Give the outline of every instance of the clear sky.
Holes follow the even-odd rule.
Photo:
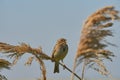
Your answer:
[[[87,17],[98,9],[99,9],[106,6],[113,5],[117,8],[116,9],[120,10],[119,0],[0,0],[0,42],[3,42],[11,44],[16,45],[21,42],[24,42],[29,44],[33,47],[37,47],[41,46],[43,50],[46,54],[51,55],[52,50],[56,42],[56,40],[62,37],[66,38],[68,42],[69,48],[69,52],[65,59],[64,58],[64,62],[68,67],[72,68],[73,60],[74,56],[76,52],[78,43],[79,41],[81,28],[84,21]],[[39,65],[34,61],[32,65],[32,66],[29,67],[24,65],[25,62],[30,55],[26,54],[19,61],[10,71],[6,70],[3,70],[2,73],[8,77],[8,80],[12,80],[13,78],[17,78],[16,80],[18,80],[18,78],[23,78],[25,80],[27,78],[31,78],[35,79],[38,78],[41,73],[39,69]],[[108,38],[108,41],[112,42],[118,45],[118,47],[117,48],[109,47],[115,54],[117,57],[113,58],[113,62],[106,61],[106,65],[114,77],[120,78],[120,72],[119,67],[120,69],[120,62],[119,64],[120,58],[119,50],[120,48],[120,43],[119,38],[120,40],[120,36],[119,34],[120,30],[119,26],[120,26],[119,22],[115,22],[115,25],[112,27],[115,37],[112,37]],[[53,68],[54,64],[50,61],[45,61],[45,63],[47,70],[47,77],[54,77],[52,78],[61,77],[70,77],[70,73],[68,71],[64,70],[60,66],[60,73],[58,74],[53,74]],[[103,76],[101,76],[96,72],[92,70],[87,70],[87,72],[85,75],[86,77],[90,78],[97,77],[95,78],[100,78]],[[79,72],[81,68],[79,68],[77,72]],[[5,58],[2,56],[0,56],[0,58]]]

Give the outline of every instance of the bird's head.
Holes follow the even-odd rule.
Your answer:
[[[66,43],[67,40],[65,38],[61,38],[57,40],[57,43],[61,43],[62,42]]]

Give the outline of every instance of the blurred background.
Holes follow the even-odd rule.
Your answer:
[[[17,45],[22,42],[29,44],[33,47],[37,47],[41,46],[44,52],[50,56],[51,56],[53,48],[55,44],[57,39],[62,38],[60,37],[66,38],[69,46],[69,50],[68,54],[64,60],[64,63],[71,69],[72,69],[74,56],[76,52],[77,48],[80,38],[80,33],[82,28],[83,22],[84,24],[85,19],[97,10],[106,6],[110,6],[113,5],[118,10],[120,10],[119,0],[67,0],[0,0],[0,42],[3,42],[8,43],[13,45]],[[39,64],[34,61],[33,60],[32,66],[24,66],[24,64],[28,57],[32,55],[29,54],[25,54],[27,55],[23,55],[16,65],[11,68],[11,70],[4,70],[0,72],[1,73],[5,75],[8,79],[9,80],[22,80],[20,79],[29,80],[34,80],[38,78],[41,74],[41,72],[39,69]],[[115,36],[113,37],[108,37],[107,40],[117,45],[119,47],[108,47],[108,49],[112,50],[116,56],[117,57],[113,58],[113,62],[107,61],[106,59],[105,64],[108,69],[116,80],[120,77],[120,71],[119,69],[120,65],[119,60],[120,62],[120,56],[119,52],[120,47],[120,43],[119,38],[120,40],[120,36],[119,34],[120,30],[119,26],[120,26],[119,22],[115,21],[112,29]],[[60,72],[59,74],[55,74],[53,73],[54,65],[55,64],[50,61],[45,61],[45,63],[47,70],[47,77],[51,79],[51,80],[59,78],[61,80],[65,80],[69,78],[70,78],[71,73],[66,70],[64,70],[60,65]],[[90,69],[86,71],[85,76],[87,78],[93,79],[106,78],[98,73]],[[81,68],[79,66],[76,71],[77,74],[80,75]],[[0,58],[7,58],[0,54]],[[7,60],[12,61],[12,58]]]

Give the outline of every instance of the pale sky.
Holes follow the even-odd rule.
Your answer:
[[[41,46],[44,52],[50,56],[53,48],[56,42],[56,40],[62,37],[67,39],[69,47],[69,51],[68,54],[64,60],[64,62],[68,67],[72,69],[73,62],[74,56],[76,52],[80,36],[80,33],[82,26],[83,23],[87,17],[98,9],[102,8],[106,6],[114,5],[118,11],[119,10],[120,10],[119,0],[0,0],[0,42],[3,42],[8,43],[13,45],[17,45],[22,42],[28,43],[29,44],[33,47],[37,47]],[[14,77],[17,80],[20,78],[27,80],[27,78],[33,78],[30,80],[38,78],[41,74],[40,70],[39,69],[39,65],[34,61],[32,65],[33,66],[24,66],[24,64],[27,59],[29,55],[27,54],[23,56],[22,57],[14,67],[13,66],[11,70],[3,70],[2,73],[7,76],[8,80],[13,80]],[[119,67],[120,69],[120,62],[119,64],[120,58],[119,50],[120,48],[120,43],[119,38],[120,40],[120,36],[119,34],[120,30],[119,26],[120,26],[119,22],[115,21],[115,25],[112,27],[115,37],[110,37],[109,36],[108,41],[112,42],[118,45],[118,47],[108,47],[115,53],[116,57],[114,59],[113,57],[113,62],[105,61],[105,63],[109,70],[113,76],[114,77],[120,78],[119,72],[120,73]],[[52,78],[63,77],[61,78],[67,77],[69,78],[71,74],[67,71],[62,69],[62,67],[60,67],[60,73],[58,74],[53,74],[53,70],[54,64],[50,61],[45,61],[45,65],[47,69],[47,77],[54,77]],[[97,78],[101,78],[102,76],[96,72],[90,69],[86,71],[85,77],[89,78],[93,78],[93,77]],[[77,68],[77,73],[80,74],[81,66],[78,70]],[[5,58],[2,56],[0,56],[0,58]],[[10,59],[9,59],[9,60],[13,61]]]

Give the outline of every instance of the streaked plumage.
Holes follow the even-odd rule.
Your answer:
[[[57,42],[53,50],[52,57],[56,62],[55,61],[54,72],[55,74],[56,72],[59,73],[59,63],[60,59],[62,62],[63,60],[67,54],[68,52],[68,46],[66,42],[66,39],[62,38],[61,37],[58,41],[57,39]]]

